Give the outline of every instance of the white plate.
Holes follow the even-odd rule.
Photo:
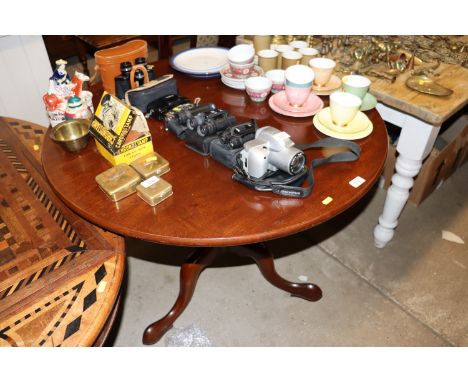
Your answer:
[[[245,79],[241,80],[235,80],[231,78],[221,75],[221,78],[226,82],[233,84],[241,84],[245,83]]]
[[[227,54],[229,49],[217,47],[200,47],[202,48],[197,48],[186,50],[177,54],[171,58],[171,64],[176,70],[196,74],[203,74],[217,72],[228,63]]]

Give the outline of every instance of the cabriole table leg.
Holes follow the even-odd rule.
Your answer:
[[[143,343],[147,345],[153,344],[159,341],[172,326],[175,321],[187,307],[194,293],[195,287],[199,276],[204,269],[212,263],[216,255],[221,250],[218,248],[203,248],[195,251],[181,267],[180,276],[180,289],[178,297],[174,305],[168,313],[161,319],[151,324],[145,329],[143,337]],[[250,257],[255,261],[265,279],[278,288],[289,292],[292,296],[301,298],[311,301],[318,301],[322,296],[322,291],[317,285],[310,283],[297,283],[291,282],[279,276],[275,269],[273,256],[264,244],[255,244],[242,247],[240,252],[236,252],[237,255]]]
[[[272,254],[264,244],[256,244],[243,247],[247,251],[238,254],[242,256],[247,256],[253,259],[257,265],[265,279],[273,285],[278,288],[288,292],[293,296],[302,298],[311,301],[318,301],[322,296],[322,291],[317,285],[310,283],[299,283],[291,282],[281,277],[276,271],[274,265],[274,259]]]
[[[195,251],[181,267],[180,276],[180,289],[178,297],[174,305],[169,312],[161,319],[151,324],[145,329],[143,337],[143,343],[147,345],[153,344],[159,341],[172,326],[175,321],[187,307],[194,293],[195,288],[199,275],[205,268],[211,264],[215,256],[215,248],[203,248]]]

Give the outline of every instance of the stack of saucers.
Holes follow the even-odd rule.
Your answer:
[[[225,65],[220,71],[221,77],[221,81],[227,86],[235,89],[239,89],[244,90],[245,88],[245,83],[246,79],[250,77],[254,77],[263,76],[264,72],[262,68],[258,66],[254,66],[247,74],[241,75],[236,74],[232,72],[230,65]]]

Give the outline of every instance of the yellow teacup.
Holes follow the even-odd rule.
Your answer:
[[[354,119],[360,108],[362,101],[359,97],[350,93],[340,92],[335,92],[330,95],[330,111],[333,123],[338,126],[345,127]]]

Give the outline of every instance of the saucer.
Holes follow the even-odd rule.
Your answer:
[[[283,115],[294,117],[306,117],[311,116],[322,110],[323,106],[323,101],[317,96],[311,93],[306,101],[303,106],[299,107],[294,107],[290,105],[287,99],[285,91],[280,91],[270,97],[269,102],[270,107],[276,112]]]
[[[364,96],[360,110],[363,111],[367,111],[372,109],[375,108],[376,105],[378,101],[377,101],[376,97],[369,93],[365,93],[367,94]]]
[[[332,137],[350,140],[360,139],[366,137],[372,133],[373,129],[372,123],[364,113],[358,112],[355,118],[349,123],[347,127],[342,127],[335,125],[332,121],[329,106],[318,113],[313,119],[314,126],[321,132],[326,135]]]
[[[340,88],[342,83],[341,79],[337,76],[333,74],[327,84],[319,87],[318,85],[314,85],[312,86],[312,90],[315,94],[320,95],[329,95],[336,90]]]
[[[320,123],[337,132],[347,134],[353,133],[357,133],[367,128],[370,121],[366,115],[362,112],[358,112],[352,121],[345,127],[337,125],[332,121],[332,119],[330,107],[327,107],[318,114],[318,118]]]
[[[230,66],[228,65],[224,66],[220,71],[221,76],[229,79],[233,81],[244,81],[249,77],[251,77],[262,76],[264,73],[263,69],[259,66],[255,65],[252,69],[252,70],[249,74],[241,76],[235,75],[237,74],[232,73]]]
[[[241,90],[245,90],[245,85],[244,81],[240,82],[231,82],[226,79],[226,77],[222,77],[221,80],[222,83],[231,88]]]

